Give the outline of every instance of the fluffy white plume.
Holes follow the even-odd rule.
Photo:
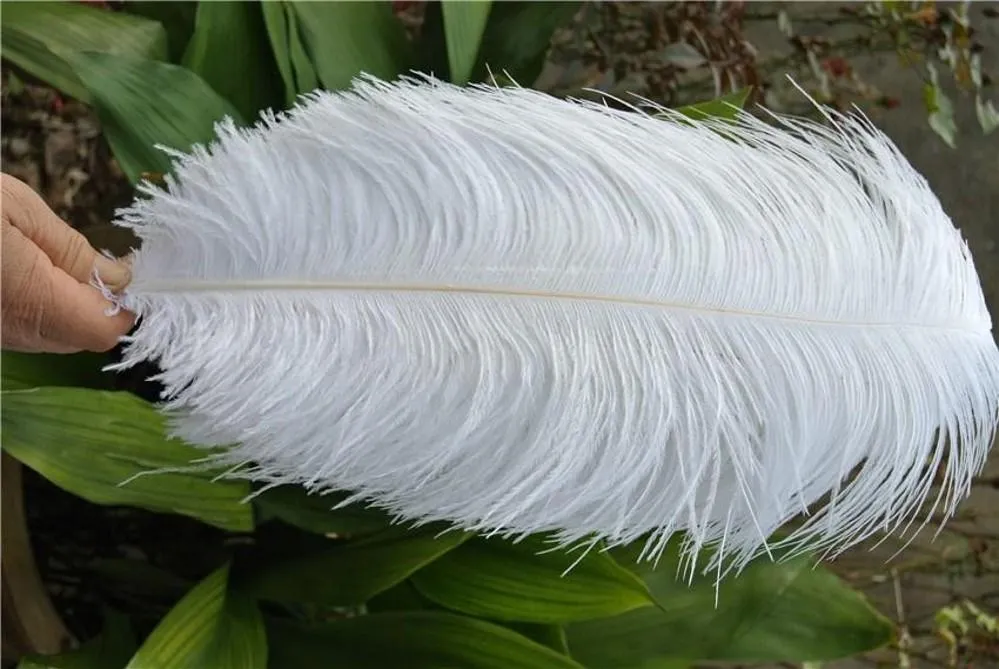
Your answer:
[[[830,127],[784,118],[774,128],[743,114],[737,123],[688,121],[660,109],[637,113],[560,100],[524,89],[460,88],[420,77],[391,84],[365,77],[349,92],[312,94],[292,111],[245,130],[223,123],[217,143],[180,156],[164,190],[150,185],[119,219],[143,240],[123,304],[142,317],[122,364],[157,360],[176,435],[202,446],[232,445],[222,459],[254,479],[352,491],[410,520],[448,520],[463,528],[514,534],[553,530],[566,543],[597,536],[613,544],[651,535],[646,555],[656,555],[671,532],[686,531],[688,556],[711,544],[740,564],[760,551],[773,531],[810,505],[820,509],[788,539],[791,545],[834,550],[913,521],[939,470],[946,479],[936,509],[951,513],[985,461],[999,412],[999,352],[970,253],[933,193],[887,138],[863,119],[834,115]]]

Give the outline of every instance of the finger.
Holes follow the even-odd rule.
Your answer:
[[[126,286],[130,279],[130,272],[127,266],[105,257],[93,249],[85,237],[59,218],[29,186],[16,178],[2,174],[2,195],[3,217],[32,241],[48,256],[52,263],[80,283],[90,283],[95,267],[101,280],[116,293]]]
[[[63,353],[82,350],[105,351],[113,347],[121,336],[127,333],[133,323],[133,316],[125,311],[110,317],[105,312],[111,305],[95,288],[81,283],[54,265],[44,253],[18,230],[5,221],[3,225],[2,252],[3,271],[2,292],[3,308],[3,347],[12,349]]]
[[[134,316],[125,310],[111,315],[107,314],[113,305],[94,287],[82,284],[65,272],[53,267],[53,272],[49,274],[48,296],[44,299],[40,331],[46,341],[82,348],[86,350],[102,352],[112,349],[134,324]]]

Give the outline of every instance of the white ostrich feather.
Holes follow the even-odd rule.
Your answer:
[[[688,557],[709,544],[741,566],[790,518],[821,502],[806,524],[785,540],[790,546],[838,550],[881,531],[898,531],[915,520],[941,468],[945,482],[934,507],[950,515],[986,459],[999,412],[999,356],[978,278],[966,245],[929,188],[887,138],[862,118],[831,115],[832,127],[784,118],[774,128],[743,114],[737,123],[689,121],[660,109],[634,114],[521,89],[453,86],[422,77],[387,83],[364,77],[350,92],[310,94],[296,109],[244,130],[223,123],[217,143],[177,157],[165,189],[145,184],[140,198],[118,218],[142,239],[123,304],[141,317],[122,364],[157,360],[175,434],[197,445],[228,447],[220,458],[256,480],[349,490],[410,520],[446,520],[461,528],[516,535],[550,530],[566,543],[597,537],[613,545],[649,535],[647,555],[656,556],[671,533],[686,531]]]

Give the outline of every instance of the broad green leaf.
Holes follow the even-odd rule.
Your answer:
[[[229,588],[229,565],[214,572],[196,586],[163,618],[128,664],[126,669],[157,669],[199,667],[207,669],[264,669],[267,665],[268,652],[266,631],[255,601]]]
[[[261,598],[274,601],[335,605],[357,605],[402,582],[418,570],[450,551],[468,538],[467,534],[455,531],[442,534],[439,526],[414,529],[394,527],[387,531],[357,540],[346,542],[327,550],[286,561],[260,571],[249,577],[247,589]]]
[[[124,615],[109,609],[105,614],[103,630],[98,636],[84,643],[78,648],[72,651],[52,656],[34,656],[22,659],[16,669],[116,669],[125,665],[136,649],[136,643],[129,619]]]
[[[3,2],[0,40],[3,58],[10,61],[34,76],[72,97],[88,103],[91,98],[88,90],[81,82],[67,58],[76,52],[91,51],[153,59],[166,58],[166,33],[159,23],[135,16],[88,7],[81,3],[59,2]]]
[[[3,393],[2,447],[14,457],[56,485],[91,502],[99,504],[136,506],[158,512],[183,514],[229,531],[248,531],[253,529],[252,506],[241,501],[249,494],[248,484],[238,481],[211,481],[214,472],[170,473],[151,473],[129,480],[140,474],[163,468],[183,468],[206,454],[182,442],[166,439],[164,420],[150,404],[128,393],[72,388],[42,388]]]
[[[306,48],[298,15],[290,4],[284,3],[284,9],[288,30],[288,51],[294,80],[295,92],[288,104],[295,102],[300,95],[310,93],[320,87],[320,79],[315,66]]]
[[[734,120],[739,110],[743,109],[751,91],[750,87],[714,100],[678,108],[676,111],[696,120],[708,118],[718,118],[730,120]]]
[[[253,498],[261,522],[273,517],[304,530],[322,535],[353,536],[384,530],[391,525],[391,517],[383,511],[357,503],[336,509],[332,508],[348,497],[346,493],[312,494],[300,486],[285,485],[270,489]]]
[[[865,598],[823,568],[814,568],[814,560],[806,556],[777,564],[764,557],[753,562],[746,570],[723,581],[717,594],[713,575],[698,576],[691,585],[677,577],[678,553],[674,543],[655,570],[645,570],[644,579],[662,608],[645,608],[613,617],[576,623],[567,628],[570,653],[590,669],[645,669],[671,666],[677,661],[789,662],[824,661],[847,657],[885,645],[892,637],[894,626],[871,607]]]
[[[97,558],[87,565],[87,570],[92,578],[97,581],[104,590],[114,592],[116,596],[123,595],[133,595],[138,597],[171,600],[175,600],[185,593],[192,585],[188,580],[142,560],[119,558]]]
[[[276,0],[262,3],[261,7],[273,54],[285,88],[285,105],[292,106],[300,94],[311,92],[319,86],[319,81],[312,63],[306,51],[302,40],[298,17],[294,9],[289,3]]]
[[[8,91],[11,95],[19,95],[24,91],[25,85],[24,81],[13,71],[7,71],[5,84]]]
[[[0,387],[4,391],[51,386],[66,387],[111,388],[113,375],[100,370],[109,362],[107,354],[85,352],[67,355],[36,353],[25,353],[5,350],[0,353]]]
[[[183,59],[184,66],[194,72],[237,108],[245,120],[256,118],[262,109],[282,109],[284,94],[281,85],[281,78],[271,50],[261,4],[227,0],[213,2],[199,2],[197,11],[195,27]]]
[[[292,66],[289,43],[289,22],[285,3],[278,0],[261,3],[261,10],[275,62],[284,84],[285,94],[285,104],[290,107],[298,93],[296,78]]]
[[[369,613],[435,610],[443,610],[435,603],[429,601],[419,593],[410,580],[406,580],[373,597],[365,603],[365,609]]]
[[[595,549],[580,560],[580,554],[557,551],[537,537],[530,537],[518,543],[506,540],[473,538],[413,575],[413,582],[424,596],[451,609],[467,614],[502,620],[547,623],[558,623],[614,615],[655,603],[642,580],[616,563],[612,557]]]
[[[562,625],[513,622],[506,622],[504,626],[542,645],[550,648],[563,655],[569,655],[569,651],[564,627]]]
[[[480,45],[490,12],[491,2],[487,0],[444,0],[441,4],[451,82],[460,85],[468,82],[476,63]]]
[[[347,618],[309,629],[286,623],[275,622],[270,629],[271,667],[303,669],[383,669],[396,667],[410,669],[583,669],[575,661],[506,628],[484,621],[443,612],[406,612],[376,614]]]
[[[238,124],[242,120],[238,112],[197,75],[179,66],[148,60],[95,53],[86,53],[73,56],[72,64],[79,78],[89,90],[102,123],[103,130],[119,164],[131,181],[137,182],[143,172],[170,172],[171,160],[155,145],[162,145],[175,150],[187,151],[195,144],[208,142],[215,137],[215,123],[230,115]]]
[[[411,60],[408,43],[403,26],[392,13],[389,1],[374,2],[296,2],[292,4],[299,21],[299,27],[319,80],[325,88],[333,90],[348,88],[354,78],[364,72],[389,81],[410,67]]]
[[[555,30],[570,21],[583,4],[579,2],[545,2],[506,1],[493,3],[481,42],[473,80],[478,81],[487,79],[490,69],[498,78],[505,71],[520,85],[530,87],[542,70]]]
[[[199,2],[189,0],[171,0],[167,2],[160,0],[128,0],[123,8],[126,13],[150,19],[161,24],[166,32],[169,62],[177,63],[181,60],[194,30],[195,18]]]

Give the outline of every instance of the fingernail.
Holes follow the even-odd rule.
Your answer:
[[[98,274],[103,282],[114,291],[119,291],[125,287],[130,282],[131,274],[129,267],[123,263],[102,256],[97,258],[96,265]]]

